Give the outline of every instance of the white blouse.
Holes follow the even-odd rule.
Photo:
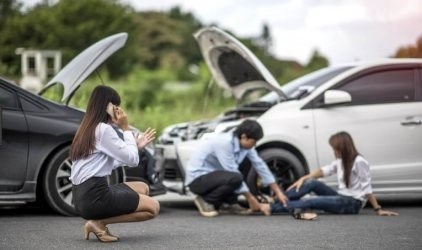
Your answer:
[[[92,154],[85,158],[74,161],[71,168],[71,174],[70,179],[73,184],[76,185],[80,184],[92,177],[99,177],[111,175],[112,170],[120,166],[127,166],[136,167],[139,162],[139,156],[136,141],[131,131],[124,131],[123,134],[124,140],[121,139],[111,125],[105,123],[101,123],[96,127],[95,134],[95,148]]]
[[[330,164],[321,168],[324,176],[329,176],[333,174],[337,173],[338,187],[339,188],[338,192],[340,195],[351,196],[362,201],[362,205],[366,205],[365,204],[367,200],[367,195],[372,193],[371,178],[370,173],[369,164],[362,156],[358,155],[355,159],[350,176],[349,186],[347,189],[345,182],[343,178],[343,168],[341,159],[337,159]]]

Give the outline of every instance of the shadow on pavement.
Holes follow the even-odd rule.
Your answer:
[[[16,216],[35,215],[46,216],[44,215],[61,216],[54,211],[46,205],[34,204],[27,204],[27,205],[0,207],[0,217],[5,216]],[[377,196],[378,201],[382,206],[389,207],[416,207],[421,206],[422,202],[422,197],[418,196],[398,196]],[[185,197],[180,199],[177,198],[173,199],[169,199],[159,200],[163,212],[170,208],[174,208],[178,210],[187,210],[196,209],[192,199],[188,197]],[[245,200],[241,200],[242,205],[246,206],[247,204]],[[367,203],[366,208],[371,206]]]

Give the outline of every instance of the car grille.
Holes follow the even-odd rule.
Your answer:
[[[182,179],[182,175],[179,170],[177,164],[176,160],[166,160],[164,163],[164,179],[171,180],[180,180]]]

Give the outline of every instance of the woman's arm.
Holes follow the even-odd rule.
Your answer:
[[[319,168],[312,171],[312,172],[308,174],[303,176],[300,178],[287,189],[288,190],[293,189],[291,188],[296,188],[296,191],[298,191],[302,185],[305,180],[310,179],[315,179],[323,177],[323,172],[321,168]]]
[[[371,205],[376,213],[381,216],[396,216],[399,214],[397,213],[392,211],[386,210],[381,209],[381,207],[378,203],[376,198],[375,195],[371,194],[368,194],[368,200]]]
[[[372,192],[372,186],[371,182],[370,168],[369,163],[365,160],[359,160],[355,163],[361,188],[364,193],[366,193],[366,197],[367,197],[369,202],[373,208],[375,212],[379,215],[389,216],[393,216],[398,215],[398,213],[386,210],[382,210],[380,205],[379,205],[375,196]]]
[[[131,131],[123,131],[123,140],[119,137],[116,131],[109,125],[103,124],[100,133],[100,137],[99,142],[97,146],[98,150],[111,157],[114,159],[114,167],[125,165],[134,167],[138,165],[139,161],[139,155],[138,150],[135,139]]]

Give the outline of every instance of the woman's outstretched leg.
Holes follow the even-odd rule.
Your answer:
[[[285,194],[289,199],[290,200],[295,200],[299,199],[305,195],[308,194],[313,193],[319,196],[333,196],[338,194],[335,190],[328,186],[324,183],[320,181],[312,179],[313,180],[306,180],[303,184],[298,191],[294,188],[288,190]]]

